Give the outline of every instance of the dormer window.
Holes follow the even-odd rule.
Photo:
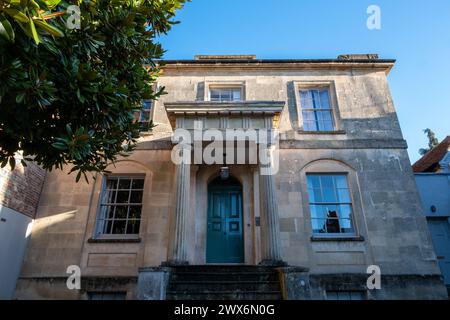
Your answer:
[[[219,102],[223,102],[242,101],[242,87],[210,87],[210,91],[209,89],[210,95],[210,101]]]

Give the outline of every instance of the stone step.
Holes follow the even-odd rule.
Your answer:
[[[272,267],[252,265],[189,265],[185,266],[180,266],[172,267],[173,271],[178,272],[240,272],[276,272],[276,270]]]
[[[168,289],[166,295],[168,300],[254,300],[281,299],[281,291],[278,271],[274,268],[262,266],[234,265],[211,265],[191,266],[180,266],[172,267],[170,273]]]
[[[281,291],[266,291],[262,292],[258,291],[248,291],[244,292],[234,291],[222,291],[212,292],[192,293],[188,292],[168,291],[166,298],[168,300],[282,300]]]
[[[271,272],[201,272],[203,273],[195,272],[173,272],[170,276],[170,281],[200,281],[198,282],[219,280],[224,281],[237,281],[235,282],[244,281],[278,281],[279,277],[277,273]]]
[[[280,291],[280,283],[277,281],[206,281],[202,282],[194,281],[170,281],[168,289],[170,291],[183,291],[195,293],[200,292],[232,291]]]

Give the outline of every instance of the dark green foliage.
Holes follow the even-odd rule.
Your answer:
[[[423,148],[419,150],[419,154],[424,155],[430,151],[434,148],[439,144],[439,142],[435,135],[435,134],[432,130],[427,128],[423,130],[424,132],[427,136],[429,142],[428,144],[428,148]]]
[[[155,60],[162,57],[163,49],[153,40],[158,34],[166,33],[175,22],[171,21],[177,9],[181,8],[184,0],[138,1],[126,0],[68,1],[48,0],[31,1],[0,1],[0,162],[3,166],[14,163],[14,154],[22,149],[25,159],[32,158],[46,169],[61,168],[66,164],[73,164],[72,171],[78,171],[77,180],[87,172],[104,171],[107,165],[121,155],[126,155],[134,148],[139,129],[134,114],[142,109],[142,99],[157,99],[163,89],[154,92],[152,86],[161,71]],[[81,29],[68,29],[65,24],[69,16],[65,11],[70,4],[79,5],[81,12]]]

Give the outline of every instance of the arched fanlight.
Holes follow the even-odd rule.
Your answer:
[[[229,177],[229,167],[221,167],[220,170],[220,176],[222,180],[227,180]]]

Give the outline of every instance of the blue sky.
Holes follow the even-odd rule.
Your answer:
[[[428,127],[435,131],[440,141],[450,134],[450,0],[430,0],[426,1],[412,0],[343,0],[194,0],[178,13],[177,18],[181,23],[173,28],[167,36],[163,36],[160,40],[166,50],[165,59],[191,59],[196,54],[256,54],[258,58],[334,58],[343,53],[377,53],[383,58],[396,58],[397,63],[389,76],[391,89],[405,139],[408,143],[411,162],[419,158],[418,149],[427,145],[427,140],[422,130]],[[366,26],[368,5],[377,4],[381,9],[381,30],[369,30]]]

